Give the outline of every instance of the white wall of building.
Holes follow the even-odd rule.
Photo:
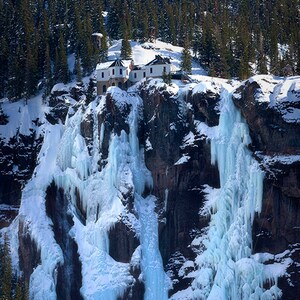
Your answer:
[[[158,77],[162,76],[164,67],[167,74],[170,73],[170,64],[165,64],[163,65],[153,65],[145,66],[146,73],[146,77]]]
[[[146,70],[144,69],[140,69],[142,70],[132,70],[129,75],[129,80],[132,82],[137,82],[146,77]]]
[[[116,66],[114,67],[109,68],[109,72],[110,78],[123,78],[128,77],[128,73],[127,71],[128,69],[129,68]]]
[[[109,74],[109,70],[107,69],[98,69],[97,72],[97,81],[108,81],[110,77]]]

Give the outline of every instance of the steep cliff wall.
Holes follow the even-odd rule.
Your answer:
[[[253,216],[253,227],[241,234],[250,234],[249,245],[245,243],[245,254],[241,260],[252,266],[252,270],[270,271],[270,278],[277,278],[275,269],[288,271],[279,280],[283,299],[295,299],[294,295],[299,293],[299,262],[300,194],[299,120],[295,117],[299,104],[297,84],[292,83],[284,101],[280,97],[266,101],[271,93],[265,90],[260,78],[253,78],[241,85],[207,77],[200,83],[181,86],[167,86],[160,79],[144,81],[132,93],[113,88],[104,96],[87,105],[82,97],[77,103],[66,90],[51,96],[50,109],[46,109],[41,137],[29,150],[19,148],[13,151],[30,154],[33,164],[28,178],[38,162],[34,175],[23,191],[21,211],[15,222],[17,230],[19,265],[27,281],[31,280],[32,295],[34,299],[47,294],[47,284],[51,296],[61,299],[108,297],[123,299],[150,299],[157,296],[166,299],[167,288],[170,299],[184,299],[186,293],[196,298],[201,288],[207,292],[216,291],[217,273],[223,270],[217,254],[215,258],[216,267],[212,272],[207,269],[200,281],[198,270],[209,257],[201,255],[212,245],[211,224],[217,220],[216,214],[221,208],[220,204],[208,203],[212,193],[218,194],[223,189],[225,199],[238,199],[231,205],[241,209],[235,214],[250,218],[240,225],[248,227]],[[247,177],[226,190],[217,148],[224,147],[230,157],[242,164],[241,157],[262,169],[264,173],[262,205],[244,213],[239,211],[250,208],[246,200],[251,196],[252,186],[244,193]],[[223,237],[229,237],[228,250],[235,244],[230,232],[233,217],[226,213]],[[254,282],[267,297],[281,294],[277,289],[268,290],[273,283],[266,282],[264,287]],[[270,82],[275,95],[284,94],[284,81]],[[235,275],[242,278],[245,264],[239,263],[241,269],[233,271]],[[226,89],[232,90],[235,107],[223,101],[232,99]],[[228,126],[223,145],[221,137],[227,118]],[[250,170],[237,167],[237,178]],[[234,116],[236,124],[223,114],[227,110]],[[234,140],[237,146],[242,155],[230,144]],[[237,128],[241,129],[240,134],[230,135]],[[45,284],[38,283],[43,275]],[[94,281],[100,284],[96,287],[91,286]],[[15,191],[21,194],[21,185]],[[232,287],[230,293],[238,293]],[[235,257],[234,264],[241,259]],[[168,274],[169,282],[164,273]]]

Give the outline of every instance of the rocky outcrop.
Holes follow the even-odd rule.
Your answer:
[[[20,203],[22,186],[31,178],[34,169],[36,165],[36,160],[43,141],[43,136],[37,136],[34,131],[29,137],[18,133],[6,143],[0,140],[0,204],[3,203],[11,205],[19,205]]]
[[[259,84],[255,81],[248,81],[238,89],[233,96],[233,100],[236,106],[240,109],[248,124],[252,141],[253,151],[262,151],[266,154],[280,153],[295,154],[300,148],[300,144],[299,123],[291,122],[286,122],[283,118],[281,111],[269,106],[269,102],[262,102],[257,100],[257,95],[259,95],[261,88]],[[289,103],[291,106],[296,104]]]
[[[62,189],[58,189],[54,183],[54,182],[47,188],[46,205],[46,210],[47,214],[52,221],[54,234],[57,244],[61,247],[64,258],[64,262],[62,266],[59,266],[57,273],[57,278],[56,291],[58,299],[82,299],[80,292],[80,289],[82,285],[81,270],[81,264],[79,260],[78,249],[77,245],[69,233],[73,225],[73,221],[69,211],[69,207],[68,198],[64,195],[64,191]]]

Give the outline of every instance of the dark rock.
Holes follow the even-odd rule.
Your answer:
[[[51,219],[53,223],[53,228],[55,239],[62,250],[64,259],[64,264],[58,267],[57,281],[56,288],[57,298],[69,300],[74,299],[83,299],[80,293],[80,289],[82,285],[81,266],[79,258],[77,245],[69,234],[70,230],[74,224],[72,218],[68,212],[68,201],[62,189],[58,189],[53,182],[48,188],[46,194],[46,210],[47,214]]]
[[[136,237],[134,232],[128,228],[122,221],[118,221],[109,232],[109,255],[117,261],[127,263],[129,263],[131,259],[133,253],[139,244],[139,240]]]
[[[218,124],[219,118],[219,112],[217,108],[217,106],[220,100],[220,95],[216,94],[211,91],[207,91],[206,93],[198,93],[192,94],[191,90],[188,96],[188,100],[192,105],[194,111],[194,115],[195,119],[205,123],[210,127],[219,125]]]
[[[99,130],[99,138],[100,136],[101,125],[104,126],[104,131],[102,145],[102,160],[106,160],[108,156],[108,152],[111,133],[116,133],[114,134],[120,135],[123,129],[128,135],[129,131],[129,126],[127,120],[130,110],[130,105],[126,103],[121,109],[115,102],[111,94],[108,93],[106,96],[106,104],[104,110],[98,116],[98,122],[100,127]]]
[[[150,141],[152,148],[145,152],[145,162],[152,175],[154,183],[152,193],[158,198],[158,210],[160,217],[159,235],[160,249],[165,267],[175,252],[181,252],[186,259],[195,259],[195,254],[189,246],[194,238],[191,233],[194,229],[206,227],[208,220],[199,218],[199,210],[203,203],[202,184],[209,184],[215,187],[219,187],[218,170],[210,162],[210,147],[203,141],[199,140],[192,145],[183,149],[182,145],[184,136],[191,131],[196,132],[193,121],[196,116],[212,125],[216,125],[218,121],[216,106],[220,96],[213,94],[188,94],[184,99],[175,97],[166,93],[155,90],[150,91],[146,88],[141,90],[141,96],[144,102],[144,139]],[[173,289],[170,295],[181,289],[187,288],[191,282],[191,279],[183,280],[174,273],[173,280]],[[190,158],[186,163],[179,165],[174,165],[185,152]],[[187,106],[187,102],[192,104],[194,115],[185,109],[180,110],[183,106]]]
[[[241,110],[242,114],[247,121],[250,131],[252,142],[253,151],[262,151],[266,154],[278,153],[287,153],[294,154],[298,152],[300,148],[300,125],[296,123],[287,123],[283,118],[279,110],[268,107],[268,103],[256,101],[256,94],[259,93],[260,87],[257,82],[250,82],[248,81],[236,91],[235,95],[241,95],[241,98],[233,97],[233,100],[236,106]]]
[[[19,241],[19,247],[18,251],[19,255],[19,266],[23,273],[24,282],[30,282],[30,277],[33,271],[41,262],[40,256],[40,252],[36,244],[32,239],[29,232],[28,228],[22,220],[20,220],[19,223],[18,237]]]
[[[0,141],[0,204],[3,203],[11,205],[19,205],[21,197],[21,190],[24,185],[31,177],[37,162],[36,163],[37,156],[40,150],[43,140],[42,136],[37,137],[34,130],[31,135],[27,136],[17,133],[17,135],[10,139],[8,143],[4,143],[4,141]]]

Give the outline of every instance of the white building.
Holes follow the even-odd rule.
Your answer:
[[[130,67],[132,64],[132,60],[127,60],[115,59],[117,60],[98,64],[96,69],[97,73],[97,94],[104,94],[109,86],[117,86],[121,88],[127,88],[127,82],[129,77]]]
[[[170,60],[159,55],[156,55],[154,60],[151,61],[145,65],[138,66],[133,64],[133,61],[127,60],[122,60],[118,59],[114,61],[107,62],[98,64],[96,69],[97,71],[97,94],[100,95],[105,93],[108,87],[113,86],[117,86],[121,88],[126,88],[131,85],[139,81],[144,78],[155,77],[162,77],[164,73],[168,75],[171,71],[171,65]]]

